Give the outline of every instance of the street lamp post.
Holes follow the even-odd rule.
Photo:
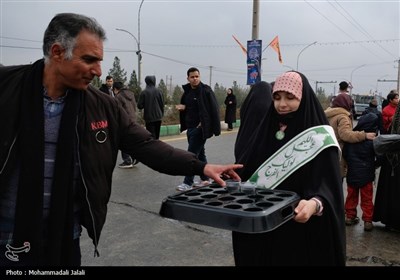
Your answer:
[[[302,52],[308,48],[309,47],[317,43],[317,41],[316,41],[312,43],[303,48],[300,52],[297,57],[297,65],[296,70],[298,71],[299,58]]]
[[[366,66],[366,64],[362,64],[364,65],[361,65],[353,69],[350,76],[350,86],[351,84],[350,89],[350,96],[352,93],[353,84],[352,81],[353,73],[357,70],[365,66]]]
[[[142,5],[144,1],[145,0],[142,0],[139,7],[138,12],[138,38],[137,38],[130,32],[124,29],[116,28],[116,30],[121,31],[127,33],[131,36],[133,37],[136,42],[137,46],[137,50],[136,53],[138,57],[138,85],[140,89],[141,83],[141,61],[142,59],[140,41],[140,14]]]
[[[139,87],[140,89],[141,81],[141,61],[142,59],[141,50],[140,41],[141,43],[140,30],[140,14],[142,5],[144,1],[145,0],[142,0],[139,7],[138,12],[138,49],[137,53],[138,57],[138,79]]]
[[[141,59],[140,46],[139,40],[130,32],[124,29],[116,28],[117,31],[121,31],[127,33],[131,36],[133,37],[136,42],[137,46],[137,50],[136,53],[138,57],[138,83],[140,88],[140,63]]]

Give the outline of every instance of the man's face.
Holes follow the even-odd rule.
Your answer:
[[[113,79],[112,78],[107,80],[106,79],[106,84],[108,88],[111,88],[113,85]]]
[[[195,72],[189,72],[189,77],[188,75],[187,79],[190,84],[192,88],[197,88],[199,85],[201,81],[200,78],[200,73],[197,71],[193,71]]]
[[[60,83],[66,88],[72,88],[80,90],[85,90],[95,76],[101,76],[101,62],[103,59],[103,41],[96,35],[83,30],[76,39],[76,43],[71,60],[65,59],[65,50],[62,50],[60,55],[55,57],[54,59],[57,63],[57,75],[60,79]]]

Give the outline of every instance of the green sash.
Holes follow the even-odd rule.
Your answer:
[[[334,145],[340,150],[340,148],[336,138],[332,126],[327,125],[318,126],[312,127],[302,132],[288,142],[263,163],[253,174],[250,178],[249,181],[257,184],[258,188],[274,189],[289,176],[298,169],[313,159],[323,150]]]

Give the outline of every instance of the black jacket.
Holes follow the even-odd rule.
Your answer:
[[[129,120],[129,116],[117,101],[113,98],[104,94],[90,85],[86,91],[70,90],[68,94],[80,94],[81,104],[75,129],[76,135],[70,136],[78,139],[78,158],[80,165],[82,185],[85,189],[86,198],[83,202],[83,218],[82,222],[97,249],[100,234],[106,219],[107,206],[111,193],[112,175],[116,162],[118,150],[123,150],[154,170],[171,175],[202,175],[205,164],[198,160],[194,154],[173,147],[161,141],[153,139],[150,133],[139,125]],[[2,131],[0,135],[0,192],[12,170],[16,160],[17,149],[15,144],[18,139],[18,132],[21,128],[19,121],[21,101],[24,97],[21,88],[25,81],[25,74],[31,70],[32,65],[21,65],[23,66],[0,67],[0,119],[9,121],[3,123]],[[43,64],[43,60],[39,60],[34,64]],[[99,136],[107,136],[101,140]],[[41,91],[36,94],[43,94]]]
[[[164,99],[162,93],[155,86],[156,80],[155,76],[146,76],[145,80],[146,84],[146,89],[141,92],[138,103],[137,105],[139,109],[144,109],[144,119],[146,123],[160,121],[162,120],[164,113]]]
[[[344,143],[343,156],[347,163],[347,171],[346,180],[349,185],[355,187],[364,187],[367,183],[375,181],[375,171],[377,163],[372,140],[365,139],[367,140],[355,143]],[[356,127],[353,129],[354,131],[377,132],[379,124],[379,118],[377,114],[366,114],[361,116]]]
[[[112,96],[112,95],[109,90],[109,89],[106,84],[102,84],[100,88],[99,89],[99,90],[108,95]]]
[[[200,117],[200,120],[204,139],[210,138],[214,135],[217,136],[221,134],[221,129],[218,104],[214,93],[211,88],[207,85],[200,83],[200,91],[199,95],[197,99]],[[180,131],[182,132],[187,129],[185,120],[186,114],[185,110],[180,111]],[[182,86],[184,92],[181,98],[181,104],[184,104],[183,99],[184,101],[185,95],[190,89],[190,85],[189,83]]]

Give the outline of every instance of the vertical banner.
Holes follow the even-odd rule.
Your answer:
[[[247,85],[252,85],[260,81],[261,81],[261,64],[262,44],[262,40],[250,40],[252,41],[247,41]]]

